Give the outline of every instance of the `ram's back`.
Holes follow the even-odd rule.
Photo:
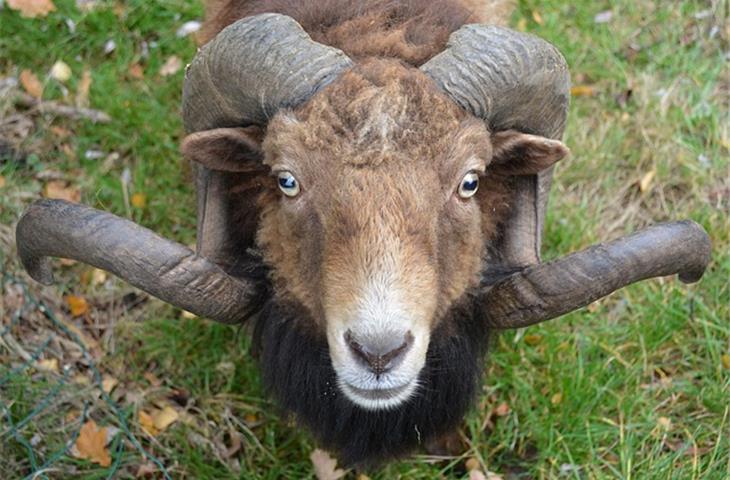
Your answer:
[[[364,58],[375,57],[395,58],[414,66],[419,66],[443,50],[450,34],[463,25],[469,23],[504,24],[512,9],[514,0],[376,0],[362,1],[340,0],[213,0],[207,4],[206,20],[200,36],[201,43],[206,43],[224,28],[239,19],[249,16],[264,13],[280,13],[292,17],[318,42],[339,48],[356,61]]]

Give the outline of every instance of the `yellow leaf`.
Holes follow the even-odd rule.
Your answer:
[[[315,474],[318,480],[337,480],[345,476],[346,472],[344,470],[336,468],[337,466],[337,461],[330,456],[327,452],[316,448],[310,455],[310,459],[313,465]]]
[[[541,16],[538,11],[534,10],[533,12],[532,10],[532,17],[535,22],[540,25],[542,25],[545,23],[544,22]]]
[[[639,190],[642,192],[646,192],[649,188],[656,173],[657,172],[653,169],[643,175],[639,182]]]
[[[562,401],[562,393],[558,392],[559,393],[555,393],[551,398],[551,402],[553,405],[557,405],[561,403]]]
[[[105,427],[99,428],[93,420],[89,420],[82,426],[75,444],[76,449],[75,454],[76,458],[86,459],[103,467],[107,467],[111,465],[111,456],[106,448],[107,438],[107,430]]]
[[[37,368],[40,370],[48,371],[57,373],[59,370],[59,364],[58,359],[54,358],[49,359],[39,360],[36,364]]]
[[[82,74],[81,79],[78,84],[77,89],[75,100],[76,106],[82,108],[88,107],[89,103],[89,93],[92,80],[91,74],[89,70],[85,69]]]
[[[83,315],[88,312],[88,304],[84,298],[79,296],[69,295],[65,298],[72,316],[79,316]]]
[[[533,346],[534,346],[540,343],[542,339],[542,336],[537,334],[529,334],[524,336],[524,340],[528,345]]]
[[[197,318],[197,314],[196,316],[194,313],[184,310],[183,310],[181,314],[182,318],[188,319],[192,319]]]
[[[50,71],[50,76],[55,79],[61,82],[66,82],[71,78],[72,74],[71,68],[64,62],[60,60],[55,62]]]
[[[527,19],[524,18],[524,17],[519,19],[516,26],[518,31],[522,31],[522,32],[526,31],[527,27]]]
[[[590,96],[594,95],[595,91],[594,87],[587,85],[576,85],[570,88],[570,92],[572,97]]]
[[[178,420],[179,416],[178,412],[173,408],[169,406],[165,406],[162,410],[155,411],[152,416],[154,428],[160,432],[163,431],[173,423]]]
[[[96,268],[94,268],[92,274],[92,280],[94,285],[98,285],[102,284],[107,280],[108,276],[107,272],[103,270]]]
[[[144,209],[146,205],[146,195],[143,193],[134,193],[131,198],[131,203],[133,207],[140,209]]]
[[[159,432],[155,427],[153,417],[149,414],[143,410],[138,411],[139,424],[150,436],[156,436]]]
[[[174,74],[178,72],[182,67],[182,62],[180,58],[174,55],[168,58],[165,63],[161,68],[159,72],[161,76],[169,76]]]
[[[0,188],[3,188],[6,184],[6,180],[4,176],[0,175]]]
[[[27,93],[36,98],[41,98],[43,91],[43,86],[34,73],[26,69],[20,72],[19,79],[21,84],[23,88]]]
[[[671,419],[663,416],[658,418],[657,423],[663,430],[667,431],[671,429],[672,423]]]
[[[721,362],[724,368],[726,369],[730,369],[730,354],[723,354],[721,357]]]
[[[52,0],[8,0],[7,3],[10,9],[19,11],[22,17],[29,18],[41,17],[45,16],[50,12],[56,9]]]
[[[69,186],[66,181],[56,180],[51,180],[44,186],[43,193],[43,197],[54,199],[60,199],[76,203],[80,202],[80,191],[77,189]]]

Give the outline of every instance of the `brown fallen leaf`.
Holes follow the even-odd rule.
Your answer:
[[[20,12],[21,16],[27,18],[44,17],[50,12],[56,10],[52,0],[8,0],[7,3],[9,8]]]
[[[330,456],[327,452],[320,449],[315,449],[310,455],[310,459],[313,465],[315,474],[318,480],[337,480],[345,476],[346,472],[344,470],[336,468],[337,466],[337,461]]]
[[[52,180],[45,184],[43,191],[43,196],[52,199],[61,199],[76,203],[80,201],[81,196],[79,190],[68,185],[67,182],[58,180]]]
[[[144,78],[144,70],[142,66],[138,63],[133,63],[128,66],[128,73],[130,77],[134,79],[141,80]]]
[[[57,373],[59,372],[59,363],[57,358],[53,358],[47,359],[40,360],[36,363],[36,367],[40,370]]]
[[[144,372],[143,376],[152,386],[157,387],[161,386],[162,382],[154,373],[150,372]]]
[[[182,67],[182,62],[180,58],[174,55],[168,58],[165,63],[161,68],[159,72],[162,77],[173,75],[179,71]]]
[[[496,416],[502,417],[507,415],[510,413],[510,409],[509,405],[505,402],[503,402],[495,408],[494,412]]]
[[[92,80],[91,74],[89,70],[85,69],[82,74],[82,76],[78,84],[75,98],[75,102],[76,106],[81,108],[85,108],[89,106],[89,93]]]
[[[471,457],[467,459],[465,463],[465,467],[468,471],[477,470],[481,468],[481,464],[480,463],[476,458],[472,457]]]
[[[114,388],[118,383],[118,380],[110,375],[106,374],[102,376],[102,389],[105,393],[109,394]]]
[[[6,180],[4,176],[0,175],[0,188],[3,188],[6,184]]]
[[[587,85],[574,85],[570,90],[571,96],[575,97],[590,96],[594,95],[595,91],[594,87]]]
[[[39,99],[42,97],[43,90],[43,86],[36,75],[30,70],[25,69],[20,72],[19,78],[21,85],[26,92],[33,97]]]
[[[83,315],[88,312],[89,308],[87,301],[83,297],[72,295],[67,295],[66,298],[66,302],[70,309],[71,315],[75,317]]]
[[[99,428],[93,420],[89,420],[82,426],[75,444],[75,448],[72,452],[77,458],[86,459],[103,467],[107,467],[111,465],[111,456],[106,448],[107,440],[107,430],[105,427]]]

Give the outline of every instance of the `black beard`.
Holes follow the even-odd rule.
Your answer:
[[[339,390],[324,334],[314,327],[314,321],[304,313],[304,308],[269,297],[254,320],[253,345],[260,362],[264,387],[279,405],[309,429],[322,447],[336,454],[342,466],[370,467],[411,452],[430,439],[446,433],[458,427],[476,395],[482,372],[488,337],[487,323],[481,308],[476,308],[473,295],[465,295],[463,299],[450,309],[431,336],[425,365],[419,375],[419,387],[409,400],[392,409],[371,411],[356,405]]]

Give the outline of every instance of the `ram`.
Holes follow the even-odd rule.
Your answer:
[[[682,281],[698,281],[709,260],[709,240],[700,226],[688,221],[665,224],[541,265],[538,252],[553,164],[569,153],[561,140],[569,99],[569,75],[564,59],[553,46],[533,36],[478,22],[469,9],[455,1],[309,1],[222,2],[211,14],[205,29],[206,41],[187,69],[183,93],[184,139],[181,152],[197,166],[198,238],[196,253],[119,217],[63,201],[40,201],[29,208],[17,226],[18,251],[30,276],[45,284],[52,282],[48,256],[70,257],[110,271],[134,285],[178,307],[224,323],[250,322],[267,391],[346,464],[370,464],[391,459],[457,427],[477,392],[490,331],[524,327],[562,315],[640,279],[678,273]]]

